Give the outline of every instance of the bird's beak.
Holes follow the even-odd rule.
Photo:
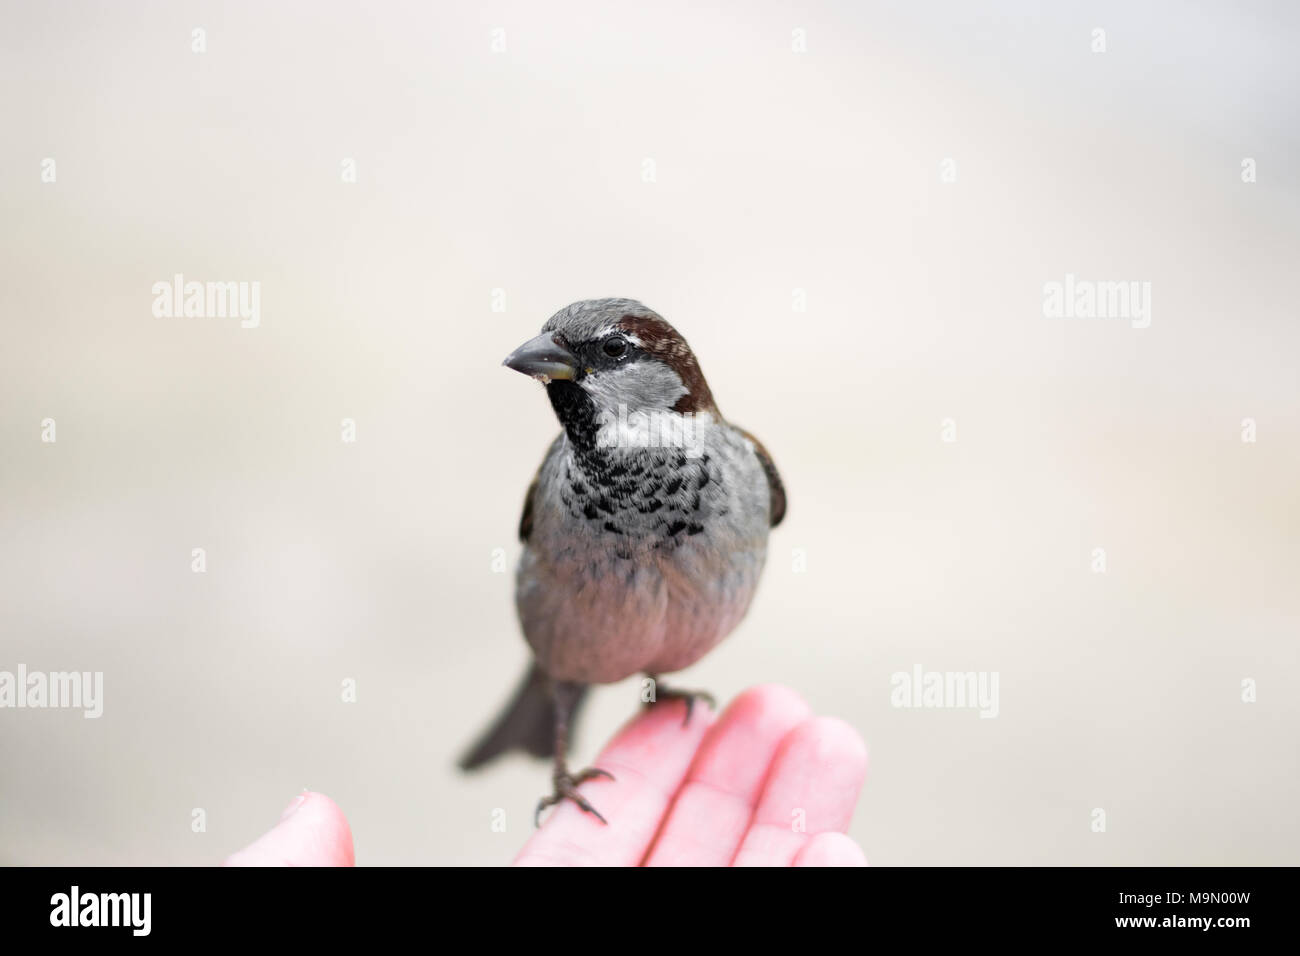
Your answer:
[[[539,379],[544,383],[554,380],[574,380],[578,365],[578,360],[569,349],[557,343],[551,333],[547,332],[537,336],[522,345],[504,359],[502,365]]]

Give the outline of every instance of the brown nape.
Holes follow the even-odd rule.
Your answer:
[[[687,391],[673,406],[674,412],[695,414],[707,412],[720,421],[721,416],[696,358],[686,341],[671,325],[659,316],[624,315],[619,323],[620,329],[637,339],[646,353],[665,363],[677,373]]]

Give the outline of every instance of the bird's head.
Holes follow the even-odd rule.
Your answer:
[[[717,419],[719,414],[698,362],[684,338],[664,318],[633,299],[606,298],[576,302],[557,312],[545,323],[541,333],[512,352],[502,364],[543,381],[558,418],[576,441],[587,431],[587,425],[621,415],[703,415]]]

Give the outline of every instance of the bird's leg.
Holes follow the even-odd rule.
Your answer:
[[[663,684],[653,675],[647,675],[651,681],[652,695],[644,703],[648,706],[660,700],[684,700],[686,704],[686,711],[682,726],[689,724],[696,700],[702,700],[711,708],[717,709],[714,697],[710,693],[703,691],[689,691],[670,688]]]
[[[554,681],[552,691],[555,708],[555,742],[553,780],[554,791],[551,795],[540,800],[535,813],[535,825],[540,825],[540,816],[543,810],[566,799],[573,801],[584,811],[592,814],[603,823],[607,823],[604,817],[578,792],[577,787],[587,780],[598,778],[614,779],[613,775],[603,769],[592,767],[571,775],[566,762],[569,720],[583,685],[568,682]]]

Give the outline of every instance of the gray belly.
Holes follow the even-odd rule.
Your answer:
[[[590,487],[566,446],[558,442],[542,468],[531,535],[517,570],[516,602],[524,632],[543,670],[557,679],[609,684],[639,673],[668,673],[690,666],[732,631],[748,609],[764,563],[769,519],[766,483],[755,455],[731,429],[718,429],[703,458],[683,462],[661,452],[642,450],[631,471],[641,470],[631,491],[611,498]]]

